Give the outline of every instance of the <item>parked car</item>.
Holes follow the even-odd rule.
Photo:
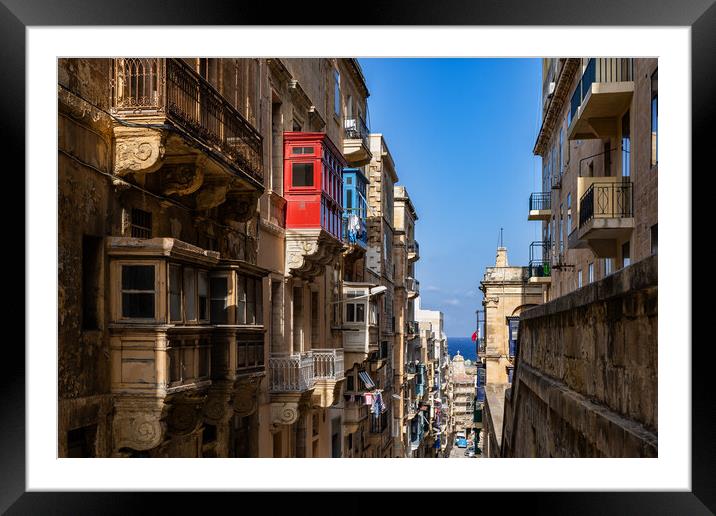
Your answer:
[[[467,446],[467,440],[463,437],[461,437],[457,439],[456,444],[459,448],[466,448]]]
[[[474,448],[467,448],[464,455],[470,458],[474,458],[476,456]]]

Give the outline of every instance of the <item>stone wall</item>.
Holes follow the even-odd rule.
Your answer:
[[[518,356],[513,387],[506,392],[504,417],[505,427],[502,437],[502,457],[657,457],[657,282],[658,260],[653,256],[565,296],[523,312],[520,323]]]

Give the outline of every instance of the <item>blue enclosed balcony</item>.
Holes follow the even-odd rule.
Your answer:
[[[357,168],[345,168],[343,171],[343,180],[344,184],[343,193],[343,225],[344,231],[343,236],[344,242],[352,246],[356,246],[367,249],[367,204],[366,197],[367,179],[361,169]]]

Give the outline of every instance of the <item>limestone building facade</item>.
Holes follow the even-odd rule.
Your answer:
[[[60,59],[58,64],[59,150],[59,382],[58,455],[64,457],[338,457],[394,455],[392,423],[396,297],[394,293],[394,199],[395,167],[382,135],[370,136],[366,122],[368,87],[356,59],[117,58],[107,59]],[[361,417],[368,407],[354,404],[362,372],[383,392],[384,412],[375,420]],[[364,207],[355,226],[348,218],[345,173],[364,178]],[[365,303],[363,345],[346,338],[356,329],[358,306],[346,301],[377,286],[386,287]],[[398,308],[404,318],[408,305],[405,295]],[[355,239],[364,227],[365,246]],[[365,433],[351,432],[356,423]]]

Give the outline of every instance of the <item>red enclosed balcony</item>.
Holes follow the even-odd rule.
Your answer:
[[[342,171],[347,164],[341,153],[325,133],[284,132],[284,196],[286,200],[286,253],[287,267],[293,275],[311,277],[320,273],[323,267],[335,259],[342,250],[342,206],[343,190]]]

